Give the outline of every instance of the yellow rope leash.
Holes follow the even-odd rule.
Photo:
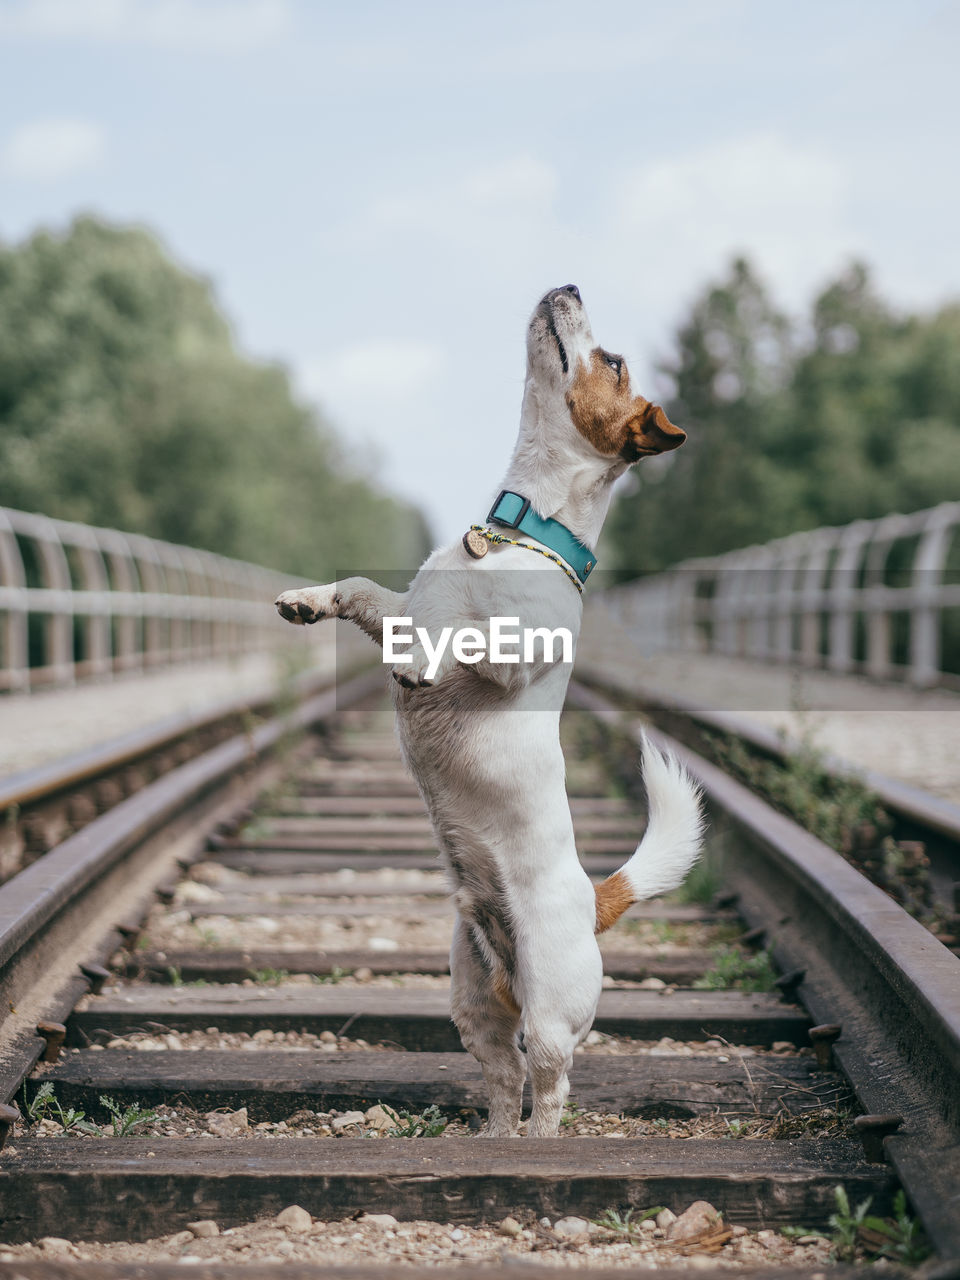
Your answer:
[[[474,524],[470,528],[492,544],[507,544],[529,550],[545,557],[559,566],[582,596],[583,587],[579,579],[559,557],[552,553],[541,548],[495,533],[486,527]]]

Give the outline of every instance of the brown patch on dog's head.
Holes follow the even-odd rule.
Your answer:
[[[589,367],[581,362],[566,398],[572,420],[583,437],[603,456],[621,456],[629,464],[641,458],[675,449],[685,441],[686,433],[669,421],[663,409],[631,391],[629,374],[622,358],[598,348],[592,352]]]
[[[595,932],[599,934],[612,926],[629,907],[637,900],[623,872],[618,871],[596,886],[595,892],[596,900],[596,917]]]

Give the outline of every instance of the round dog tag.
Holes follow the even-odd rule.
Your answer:
[[[475,559],[483,558],[487,554],[489,547],[488,543],[481,533],[472,529],[466,532],[462,539],[462,544],[468,555]]]

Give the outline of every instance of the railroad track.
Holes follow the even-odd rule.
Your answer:
[[[1,1094],[22,1113],[0,1112],[0,1276],[96,1276],[167,1275],[163,1260],[194,1259],[194,1275],[220,1275],[214,1260],[307,1267],[370,1260],[489,1262],[532,1253],[582,1254],[581,1265],[689,1264],[689,1254],[771,1267],[784,1257],[822,1271],[827,1244],[788,1245],[781,1228],[826,1231],[840,1184],[854,1205],[870,1198],[874,1215],[888,1214],[902,1183],[942,1262],[960,1259],[960,961],[840,859],[699,758],[686,753],[707,794],[723,888],[712,900],[640,904],[603,941],[607,979],[594,1029],[575,1061],[570,1105],[558,1140],[478,1141],[485,1098],[478,1066],[462,1051],[447,1012],[447,943],[452,922],[421,803],[397,756],[377,672],[311,701],[298,718],[323,730],[271,755],[289,729],[281,720],[222,743],[127,799],[0,888],[0,985],[12,1011],[0,1033]],[[565,724],[574,820],[585,867],[598,877],[616,868],[635,847],[642,819],[631,798],[612,792],[602,755],[625,749],[620,714],[596,693],[575,686]],[[700,1200],[722,1215],[682,1239],[666,1217],[640,1225],[641,1211],[662,1205],[677,1213]],[[772,990],[707,989],[741,972],[768,986],[767,962],[781,974]],[[145,1254],[118,1241],[161,1241]]]

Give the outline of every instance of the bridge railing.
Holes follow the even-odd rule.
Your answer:
[[[20,691],[159,666],[281,647],[294,629],[278,625],[271,603],[278,592],[298,583],[289,576],[210,552],[0,507],[0,690]]]
[[[710,652],[762,661],[824,668],[839,673],[859,673],[881,680],[901,680],[919,688],[960,684],[960,501],[906,515],[896,514],[834,528],[821,528],[714,557],[686,561],[668,571],[612,589],[596,597],[596,607],[611,611],[646,653],[670,650]]]

